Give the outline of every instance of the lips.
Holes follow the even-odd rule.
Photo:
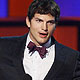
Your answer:
[[[39,33],[41,38],[43,38],[47,37],[48,33]]]

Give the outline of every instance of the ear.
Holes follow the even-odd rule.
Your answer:
[[[28,27],[29,29],[30,27],[30,22],[28,16],[26,18],[26,23]]]

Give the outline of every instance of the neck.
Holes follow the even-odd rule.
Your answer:
[[[40,44],[42,43],[35,42],[30,38],[30,35],[28,35],[29,37],[28,37],[30,40],[31,41],[37,46],[43,46],[47,47],[47,48],[51,46],[51,37],[46,43]]]

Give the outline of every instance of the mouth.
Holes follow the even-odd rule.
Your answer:
[[[49,33],[39,33],[40,37],[42,38],[46,38],[48,34]]]

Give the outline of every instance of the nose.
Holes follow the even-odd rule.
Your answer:
[[[45,21],[42,26],[42,30],[46,31],[48,29],[47,24]]]

